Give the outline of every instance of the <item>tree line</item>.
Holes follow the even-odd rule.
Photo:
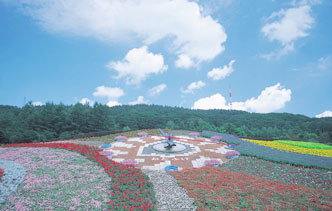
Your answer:
[[[266,114],[250,113],[242,111],[216,110],[194,110],[177,107],[162,106],[156,105],[126,105],[110,107],[95,102],[94,106],[84,105],[78,103],[74,105],[68,105],[49,103],[42,106],[35,106],[30,102],[21,108],[13,106],[0,105],[0,143],[39,142],[54,138],[64,138],[79,134],[94,132],[109,131],[122,131],[144,129],[162,128],[177,129],[184,129],[196,131],[209,130],[219,132],[233,134],[242,137],[268,139],[285,139],[307,141],[314,141],[332,144],[332,118],[312,118],[302,115],[297,115],[286,113],[270,113]]]

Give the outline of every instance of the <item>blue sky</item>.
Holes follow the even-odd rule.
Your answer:
[[[200,1],[176,0],[140,0],[130,1],[110,0],[82,1],[66,0],[0,0],[0,104],[7,105],[23,106],[25,102],[32,101],[36,105],[48,102],[70,104],[99,102],[110,106],[141,103],[174,106],[196,109],[234,109],[260,113],[277,112],[286,112],[316,117],[332,116],[332,2],[326,0],[270,1],[210,0]],[[229,93],[230,87],[232,94],[232,105],[230,105]]]

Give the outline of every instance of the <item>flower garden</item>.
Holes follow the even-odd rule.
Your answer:
[[[249,142],[276,149],[285,151],[298,153],[312,155],[327,157],[332,157],[332,147],[331,147],[327,145],[308,142],[306,143],[308,144],[302,144],[306,142],[301,142],[297,144],[295,141],[289,142],[291,141],[267,141],[259,140],[247,139],[243,139]]]
[[[218,160],[207,160],[202,168],[185,169],[180,171],[169,172],[176,180],[180,186],[186,189],[188,195],[194,199],[198,210],[332,210],[332,156],[322,156],[330,153],[317,155],[305,154],[305,150],[331,150],[331,148],[315,143],[311,144],[295,143],[291,141],[274,141],[278,144],[283,145],[283,149],[265,145],[261,145],[252,141],[243,140],[231,135],[203,131],[201,135],[210,136],[219,136],[217,141],[232,143],[235,149],[226,155],[233,159],[221,165]],[[96,137],[80,139],[80,144],[67,143],[44,143],[16,144],[0,146],[0,159],[11,160],[25,166],[26,174],[24,180],[15,193],[11,194],[5,203],[0,205],[0,210],[57,210],[64,207],[69,210],[156,210],[156,194],[148,176],[139,169],[135,168],[137,161],[130,159],[125,160],[119,163],[111,160],[113,153],[94,146],[89,146],[88,143],[97,140],[106,144],[111,144],[118,136],[133,137],[155,134],[159,135],[159,130],[144,130],[144,134],[139,135],[140,131],[134,131],[100,137]],[[300,147],[302,152],[284,150],[287,148]],[[1,180],[1,165],[0,167],[0,182]],[[6,169],[2,172],[6,175]]]

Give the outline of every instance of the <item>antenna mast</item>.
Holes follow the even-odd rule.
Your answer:
[[[232,99],[231,86],[229,88],[229,96],[230,106],[230,110],[232,110]]]

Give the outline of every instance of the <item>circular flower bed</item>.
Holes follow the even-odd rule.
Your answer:
[[[214,136],[210,137],[211,141],[219,141],[223,138],[220,136]]]
[[[213,166],[218,167],[220,165],[220,161],[219,160],[215,160],[214,159],[210,160],[206,160],[204,163],[205,166]]]
[[[165,167],[165,171],[169,172],[170,171],[178,171],[178,166],[174,165],[170,165]]]
[[[190,139],[191,138],[195,138],[199,136],[201,134],[197,132],[192,132],[190,133],[189,134]]]
[[[103,149],[111,148],[111,144],[104,144],[99,147]]]
[[[240,153],[237,151],[230,151],[226,152],[226,157],[227,159],[231,159],[239,157]]]
[[[137,134],[138,136],[143,138],[146,137],[147,137],[148,133],[145,132],[141,132]]]
[[[127,140],[127,137],[125,136],[117,136],[116,138],[115,136],[115,141],[118,141],[123,142]]]
[[[132,166],[136,166],[137,165],[137,161],[132,159],[127,159],[129,160],[123,160],[121,163],[124,165]]]
[[[101,155],[106,156],[110,156],[114,154],[114,152],[110,151],[102,151],[98,153]]]

